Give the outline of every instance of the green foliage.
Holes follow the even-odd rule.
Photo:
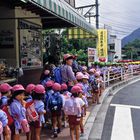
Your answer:
[[[78,61],[83,61],[87,63],[88,59],[87,51],[86,53],[85,51],[81,49],[77,51],[76,49],[72,49],[71,51],[67,51],[67,53],[75,55],[79,56],[78,57]]]
[[[61,35],[62,35],[61,42],[61,49],[62,55],[66,53],[74,54],[75,56],[75,53],[78,57],[78,61],[85,61],[87,64],[88,58],[87,51],[88,47],[93,48],[97,47],[96,46],[96,40],[94,38],[88,39],[70,39],[69,41],[66,35],[67,34],[67,30],[64,30]]]
[[[139,55],[138,54],[140,51],[140,40],[137,39],[135,40],[131,42],[130,42],[126,45],[125,46],[123,49],[123,54],[126,55],[126,59],[138,60],[139,59]]]

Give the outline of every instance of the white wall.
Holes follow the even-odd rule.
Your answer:
[[[115,48],[116,54],[114,55],[117,55],[119,60],[121,59],[122,52],[121,49],[121,40],[119,39],[115,39]]]

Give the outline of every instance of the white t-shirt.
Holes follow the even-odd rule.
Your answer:
[[[79,103],[82,108],[85,104],[85,103],[82,99],[78,97],[78,98],[75,99],[78,100]]]

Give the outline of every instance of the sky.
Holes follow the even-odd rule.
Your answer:
[[[117,34],[118,38],[122,38],[128,35],[136,29],[140,27],[140,0],[99,0],[99,11],[100,19],[99,17],[100,24],[100,28],[104,27],[104,26],[110,29],[112,33],[113,34]],[[76,7],[90,4],[94,4],[95,2],[95,0],[76,0]],[[94,17],[92,20],[92,23],[95,27],[95,22]]]

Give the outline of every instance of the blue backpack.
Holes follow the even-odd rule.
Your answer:
[[[58,84],[62,84],[62,78],[61,71],[61,67],[56,67],[53,72],[54,74],[54,78],[55,82],[60,83]]]
[[[96,91],[98,90],[98,84],[95,78],[91,83],[92,89]]]
[[[63,102],[61,96],[60,97],[59,93],[56,93],[52,94],[52,95],[49,100],[49,108],[51,112],[60,111],[61,111],[63,104]]]

